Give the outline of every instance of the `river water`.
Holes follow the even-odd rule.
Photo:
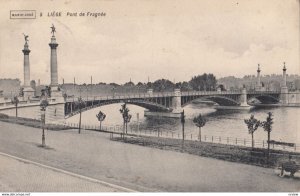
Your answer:
[[[225,138],[228,137],[245,139],[250,140],[251,136],[248,132],[244,119],[249,118],[251,114],[254,114],[256,118],[262,121],[266,119],[268,112],[273,112],[274,122],[271,134],[271,139],[274,140],[300,144],[300,124],[299,120],[300,112],[300,108],[289,107],[259,108],[254,108],[250,110],[229,111],[231,110],[222,111],[216,110],[212,107],[199,104],[190,104],[183,108],[186,116],[185,133],[189,136],[196,138],[198,134],[198,129],[192,122],[193,118],[200,113],[207,119],[207,123],[202,129],[202,135],[205,135],[209,137],[214,136]],[[181,133],[181,126],[180,119],[164,118],[144,117],[144,108],[137,106],[128,104],[128,107],[132,116],[131,122],[128,125],[137,127],[137,123],[138,121],[140,130],[149,130],[165,132],[172,132],[176,135]],[[100,110],[107,115],[105,121],[103,121],[102,125],[107,126],[122,126],[122,117],[119,111],[121,104],[112,104],[93,109],[82,113],[82,125],[99,126],[99,123],[96,117],[96,115]],[[267,140],[267,133],[262,128],[258,128],[254,135],[255,140]],[[68,119],[67,120],[68,123],[78,123],[79,119],[79,114]]]

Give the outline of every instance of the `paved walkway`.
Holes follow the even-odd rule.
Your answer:
[[[82,176],[59,170],[36,163],[22,159],[1,154],[0,155],[0,192],[72,192],[114,192],[121,191],[123,192],[127,190],[117,187],[112,187],[92,179],[88,179]]]
[[[231,192],[258,192],[263,191],[274,192],[278,191],[287,192],[300,191],[300,181],[296,179],[277,177],[273,170],[249,165],[229,162],[171,151],[169,151],[111,141],[109,139],[109,135],[103,133],[84,131],[78,135],[77,130],[61,131],[47,131],[46,136],[46,144],[51,148],[45,149],[38,147],[41,142],[41,130],[34,128],[0,122],[0,152],[6,153],[41,163],[50,166],[93,178],[139,191],[183,191],[204,192],[208,191]]]

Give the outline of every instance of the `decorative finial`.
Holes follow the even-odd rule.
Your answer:
[[[26,45],[29,40],[28,39],[29,36],[24,34],[25,33],[23,33],[25,41],[25,43]]]
[[[51,28],[50,26],[52,35],[54,38],[54,34],[56,31],[56,29],[54,25],[52,23],[52,27]]]
[[[285,62],[282,63],[284,64],[283,71],[284,71],[288,70],[286,68]]]

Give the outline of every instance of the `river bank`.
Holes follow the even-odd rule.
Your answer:
[[[263,167],[273,168],[277,166],[288,159],[289,155],[295,160],[300,163],[300,153],[281,150],[270,149],[270,156],[267,161],[267,149],[261,148],[252,148],[244,146],[231,145],[218,143],[207,142],[203,142],[188,140],[182,141],[182,139],[178,139],[159,137],[151,137],[143,135],[133,133],[126,135],[125,139],[118,137],[111,138],[111,140],[116,141],[133,144],[145,146],[155,148],[174,151],[191,154],[199,156],[208,157],[222,160],[226,161],[235,162],[252,165]],[[42,123],[38,120],[23,118],[17,117],[19,118],[4,115],[0,115],[0,121],[32,127],[37,128],[42,128]],[[69,126],[63,125],[46,124],[44,129],[53,130],[66,130],[73,128]],[[110,131],[101,130],[97,130],[92,128],[86,128],[87,130],[101,132],[117,136],[119,134],[114,133]]]
[[[41,142],[41,130],[36,128],[28,127],[20,125],[0,122],[0,152],[2,152],[50,166],[118,185],[135,190],[148,192],[159,191],[163,191],[176,192],[180,191],[195,192],[259,192],[264,191],[271,192],[275,192],[279,191],[284,192],[299,191],[299,180],[290,178],[280,178],[275,174],[273,169],[260,167],[215,159],[167,150],[163,150],[113,141],[110,140],[109,134],[105,133],[82,130],[80,135],[76,129],[56,131],[46,131],[46,144],[48,148],[43,148],[39,147]],[[42,175],[38,173],[35,175]]]

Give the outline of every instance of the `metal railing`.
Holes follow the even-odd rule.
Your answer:
[[[114,100],[125,99],[144,98],[152,98],[167,97],[171,97],[178,96],[179,95],[174,92],[154,92],[152,93],[114,93],[109,95],[103,96],[86,96],[86,101],[99,100]],[[187,96],[206,95],[233,95],[240,94],[243,92],[240,90],[236,90],[234,91],[185,91],[181,92],[180,91],[179,96]],[[278,91],[256,91],[252,92],[247,92],[247,94],[276,94],[281,93]],[[78,99],[79,97],[72,95],[74,96],[69,96],[65,99],[69,102],[73,101],[77,101],[77,97]]]
[[[139,136],[167,138],[179,139],[182,140],[183,136],[181,132],[177,131],[162,131],[156,128],[150,129],[151,128],[145,129],[141,129],[141,126],[128,126],[127,134],[135,136]],[[217,143],[220,144],[237,146],[252,147],[252,140],[250,139],[234,137],[217,136],[211,135],[201,135],[201,142]],[[103,131],[107,132],[120,134],[123,133],[123,125],[103,125],[100,130],[99,125],[88,125],[82,124],[81,128],[86,130]],[[300,152],[300,144],[294,143],[293,142],[293,146],[278,145],[273,143],[274,144],[270,144],[270,149],[289,151],[296,152]],[[188,130],[185,130],[185,140],[194,141],[199,141],[199,135]],[[268,144],[267,140],[254,140],[254,148],[267,148]],[[79,123],[66,123],[67,126],[75,128],[79,127]]]

